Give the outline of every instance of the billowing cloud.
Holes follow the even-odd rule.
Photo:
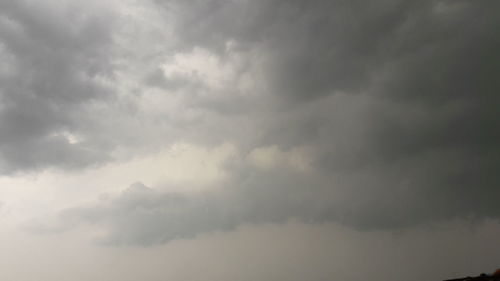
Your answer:
[[[54,230],[68,229],[86,222],[106,229],[106,242],[118,244],[154,244],[214,231],[232,229],[246,223],[281,223],[293,218],[312,223],[334,221],[360,229],[392,229],[457,218],[498,218],[500,142],[497,93],[500,87],[496,74],[500,72],[498,1],[432,0],[417,1],[319,1],[250,0],[158,1],[140,3],[128,0],[116,18],[120,22],[118,30],[101,14],[72,18],[70,11],[50,6],[36,15],[30,3],[4,4],[1,54],[5,59],[0,68],[2,77],[0,136],[3,172],[50,167],[80,167],[112,158],[117,162],[140,156],[180,142],[211,148],[229,142],[241,157],[221,168],[228,180],[212,190],[192,193],[157,191],[157,186],[134,185],[120,195],[62,211]],[[105,100],[112,88],[116,100]],[[90,111],[86,106],[93,102],[99,104]],[[71,18],[71,26],[61,24]]]
[[[456,209],[454,203],[438,198],[427,202],[419,192],[427,192],[413,189],[409,184],[392,192],[384,192],[384,188],[392,189],[372,180],[382,172],[377,170],[358,172],[354,180],[351,175],[327,175],[321,170],[314,170],[312,165],[318,155],[308,147],[298,147],[287,151],[275,146],[256,148],[243,157],[233,156],[206,166],[205,169],[224,168],[219,173],[229,177],[211,184],[210,188],[199,190],[181,186],[174,191],[150,188],[141,183],[135,183],[120,193],[103,195],[97,200],[62,210],[54,217],[41,217],[27,224],[28,229],[36,233],[62,233],[85,225],[98,232],[97,241],[107,245],[143,245],[150,246],[180,239],[191,239],[207,233],[232,231],[245,224],[287,223],[290,219],[312,224],[334,222],[362,231],[401,229],[459,218],[482,222],[485,217],[497,218],[494,209],[480,209],[485,200],[470,202],[469,206]],[[175,159],[170,166],[176,167]]]
[[[497,111],[498,99],[495,94],[499,87],[495,74],[500,67],[496,52],[500,43],[495,34],[500,23],[494,12],[498,3],[491,1],[422,1],[415,3],[396,1],[378,1],[369,3],[334,1],[235,1],[165,2],[159,1],[180,15],[179,33],[192,45],[198,44],[220,53],[224,42],[233,42],[234,49],[253,58],[249,72],[264,85],[265,96],[274,107],[265,115],[261,137],[254,141],[268,146],[277,143],[286,146],[310,145],[318,149],[320,158],[314,165],[323,172],[334,176],[336,186],[342,185],[350,201],[367,200],[359,205],[377,204],[394,207],[393,212],[398,213],[401,208],[417,213],[430,212],[426,217],[447,217],[467,215],[499,216],[494,199],[498,196],[498,146],[499,140]]]
[[[109,55],[109,51],[112,40],[111,30],[112,23],[107,13],[100,11],[98,5],[84,5],[51,1],[44,3],[29,1],[0,1],[0,55],[1,59],[0,74],[0,174],[8,173],[21,170],[45,168],[49,166],[68,167],[77,167],[87,165],[107,157],[95,151],[92,146],[84,141],[79,141],[76,135],[80,125],[82,110],[91,101],[109,97],[111,93],[105,81],[112,78],[112,66]],[[81,10],[75,14],[76,9]]]

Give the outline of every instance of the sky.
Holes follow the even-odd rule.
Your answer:
[[[0,0],[0,250],[0,271],[6,280],[187,281],[282,281],[441,280],[489,273],[500,267],[500,130],[500,78],[499,1],[495,0],[329,0],[87,0]]]

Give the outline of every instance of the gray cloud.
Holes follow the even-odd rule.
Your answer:
[[[304,188],[305,181],[285,172],[273,179],[261,180],[262,174],[251,174],[244,176],[245,180],[240,182],[238,186],[227,186],[215,191],[188,194],[161,192],[147,187],[140,183],[133,184],[116,197],[108,197],[93,203],[61,211],[53,224],[47,224],[46,219],[31,222],[28,227],[32,231],[40,233],[55,233],[68,230],[83,223],[104,227],[107,233],[100,242],[113,245],[132,244],[149,245],[168,242],[175,239],[192,238],[202,233],[223,230],[233,230],[243,223],[283,223],[292,217],[314,222],[332,219],[334,215],[330,197],[320,198],[329,191],[319,188]]]
[[[500,166],[498,148],[500,142],[497,93],[500,88],[496,76],[500,68],[497,51],[500,43],[496,35],[500,22],[495,12],[499,7],[497,1],[421,1],[413,3],[402,1],[373,1],[369,3],[358,1],[214,1],[193,2],[157,1],[179,18],[178,33],[187,47],[199,45],[224,55],[224,43],[234,39],[238,51],[255,59],[249,70],[267,86],[266,98],[273,106],[264,117],[258,116],[262,138],[253,139],[253,145],[279,144],[286,147],[305,144],[315,146],[321,155],[315,167],[336,179],[336,185],[348,199],[373,209],[388,209],[379,216],[403,211],[407,216],[389,224],[413,223],[425,219],[470,215],[499,217],[499,210],[493,199],[499,196],[497,170]],[[365,223],[377,226],[376,219],[368,216]]]
[[[109,47],[112,40],[110,32],[111,23],[105,12],[97,12],[91,8],[39,3],[0,1],[0,54],[2,62],[0,77],[0,158],[0,173],[8,173],[22,170],[44,168],[48,166],[69,167],[76,167],[102,160],[105,156],[101,155],[86,143],[72,143],[63,134],[77,134],[81,121],[79,117],[85,105],[94,100],[110,97],[111,91],[101,82],[102,78],[111,79],[112,69],[109,54]],[[75,14],[74,8],[80,9],[79,13]]]
[[[233,84],[223,90],[236,96],[204,98],[186,91],[185,105],[203,111],[197,122],[183,123],[174,131],[189,141],[213,143],[229,140],[248,150],[257,147],[277,144],[285,149],[303,145],[314,147],[318,156],[313,165],[315,177],[280,170],[266,175],[243,166],[230,171],[236,175],[231,183],[214,193],[190,195],[160,193],[137,186],[114,199],[91,206],[65,210],[62,215],[64,228],[83,222],[102,224],[109,230],[109,243],[155,244],[181,237],[191,237],[199,233],[232,228],[242,223],[282,222],[294,217],[313,222],[332,220],[363,229],[404,227],[436,220],[445,220],[457,217],[499,219],[500,211],[496,199],[499,195],[499,119],[497,115],[500,61],[496,52],[500,46],[497,34],[500,20],[496,13],[500,5],[498,1],[369,1],[228,1],[213,0],[209,1],[156,1],[173,20],[177,51],[188,52],[196,46],[212,51],[223,60],[234,54],[244,57],[247,64],[240,75],[249,75],[261,86],[255,96],[238,98],[239,89]],[[199,79],[171,81],[156,72],[146,78],[145,84],[167,90],[199,86]],[[226,51],[228,42],[235,43],[232,52]]]
[[[495,206],[485,205],[485,200],[468,202],[467,206],[448,198],[437,197],[430,200],[421,197],[422,191],[409,186],[394,190],[392,179],[380,178],[386,167],[356,173],[356,180],[349,176],[332,178],[324,175],[301,173],[287,169],[261,170],[244,165],[233,171],[234,178],[214,190],[187,193],[162,191],[150,188],[138,183],[132,185],[116,196],[106,196],[97,201],[60,211],[52,223],[47,223],[47,217],[28,223],[29,230],[36,233],[60,233],[82,225],[91,225],[103,230],[103,236],[97,237],[97,242],[107,245],[139,245],[148,246],[165,243],[178,239],[194,238],[204,233],[231,231],[242,225],[249,224],[284,223],[292,219],[311,224],[330,222],[336,222],[358,230],[403,229],[432,222],[441,222],[456,218],[463,218],[474,221],[483,221],[485,213],[494,218],[498,216]]]

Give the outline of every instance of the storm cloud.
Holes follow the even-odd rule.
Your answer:
[[[494,0],[354,1],[215,0],[197,1],[157,1],[146,3],[135,18],[124,12],[118,20],[133,19],[116,34],[106,16],[90,13],[75,20],[63,11],[51,16],[52,9],[35,15],[29,4],[3,4],[1,55],[6,58],[1,69],[0,147],[2,172],[34,169],[82,167],[107,161],[119,161],[110,156],[132,151],[134,156],[182,141],[210,147],[227,141],[239,149],[240,159],[225,164],[224,171],[231,176],[214,190],[194,194],[151,189],[139,184],[111,198],[65,209],[57,216],[60,221],[55,227],[43,226],[33,227],[57,232],[88,223],[106,228],[106,243],[151,245],[219,230],[230,230],[246,223],[283,223],[295,218],[310,223],[333,221],[361,230],[394,229],[453,219],[498,219],[500,215],[499,198],[500,137],[498,112],[500,83],[497,76],[500,72],[499,2]],[[97,100],[102,104],[101,114],[94,115],[84,109]],[[71,141],[79,131],[87,141]],[[150,14],[157,16],[155,24],[148,23]],[[294,154],[298,148],[307,148],[304,154]],[[138,40],[123,37],[141,34]],[[71,27],[63,25],[71,18]]]
[[[0,75],[0,156],[0,173],[4,174],[13,172],[51,167],[79,167],[103,160],[106,156],[94,151],[93,147],[84,142],[76,143],[75,136],[82,121],[80,117],[86,104],[98,99],[109,98],[111,92],[103,81],[112,77],[112,67],[109,58],[109,47],[112,42],[110,30],[111,22],[105,12],[99,12],[97,8],[69,4],[53,3],[45,4],[28,1],[0,1],[0,54],[1,58]],[[75,14],[75,9],[81,9],[81,13]]]

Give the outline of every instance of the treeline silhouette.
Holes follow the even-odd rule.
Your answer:
[[[468,277],[452,279],[444,280],[445,281],[500,281],[500,269],[498,269],[492,274],[487,274],[483,273],[478,276],[474,277],[466,276]]]

